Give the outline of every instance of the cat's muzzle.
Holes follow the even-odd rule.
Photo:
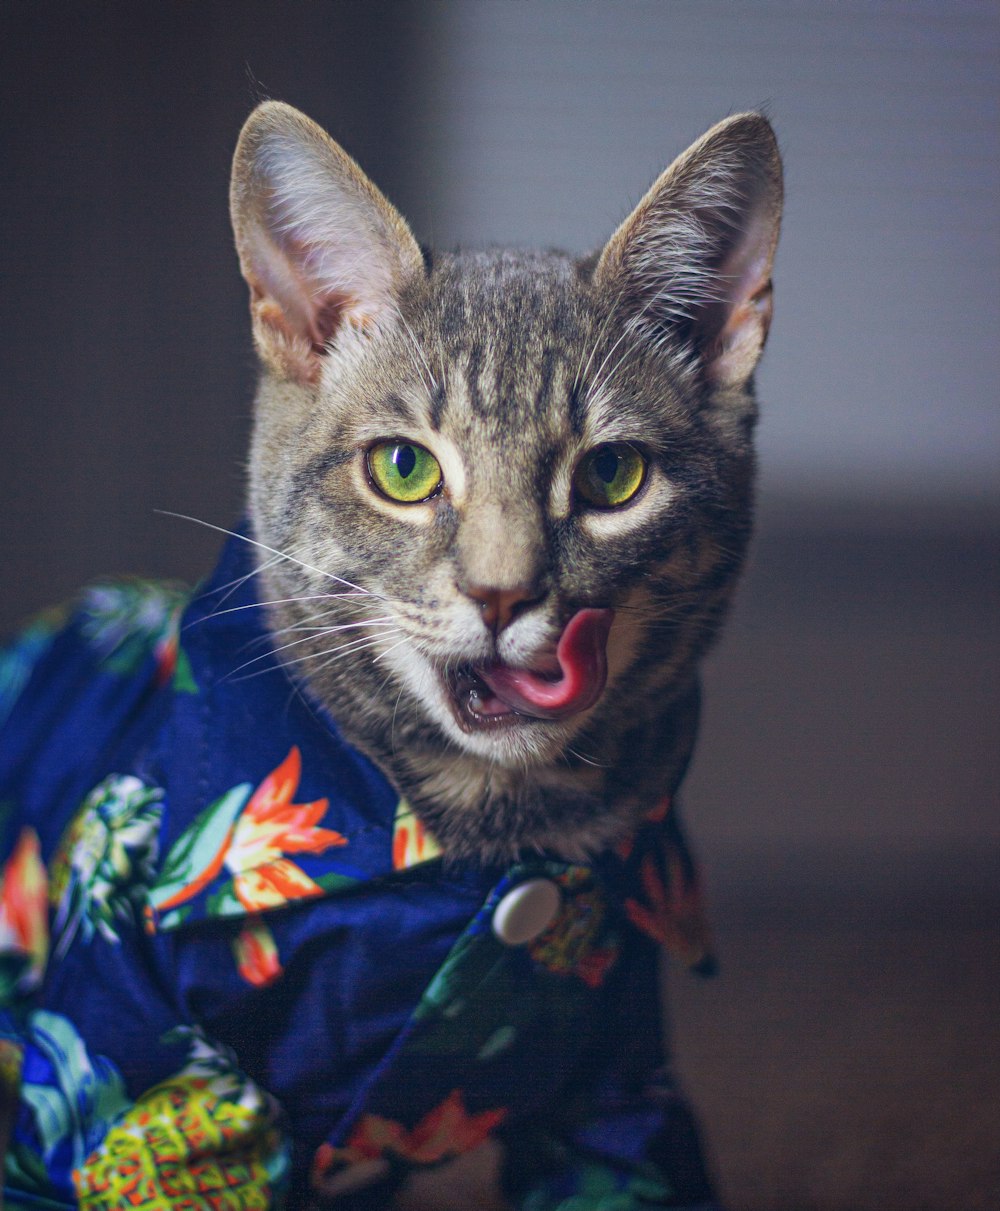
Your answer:
[[[558,673],[513,667],[499,662],[461,669],[447,678],[456,718],[463,730],[511,726],[526,720],[562,720],[587,710],[597,702],[603,692],[607,678],[607,642],[614,615],[611,608],[586,608],[576,612],[564,628],[556,649]]]

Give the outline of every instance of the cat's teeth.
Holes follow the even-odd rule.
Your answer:
[[[504,717],[513,717],[517,713],[513,708],[494,694],[486,684],[475,672],[469,670],[459,674],[452,683],[452,693],[456,704],[460,710],[483,721],[484,723]]]
[[[486,698],[479,690],[473,688],[469,693],[467,700],[469,710],[473,713],[482,717],[513,714],[512,708],[497,697],[491,694]]]

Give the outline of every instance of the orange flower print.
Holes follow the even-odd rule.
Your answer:
[[[261,918],[255,918],[242,928],[232,944],[239,974],[249,983],[257,987],[266,987],[279,978],[283,971],[274,937],[266,923]]]
[[[631,923],[690,967],[697,967],[710,961],[710,939],[703,911],[700,890],[696,878],[687,878],[680,856],[671,849],[667,855],[669,872],[668,889],[658,869],[653,855],[647,854],[639,870],[647,903],[630,898],[624,904]]]
[[[46,870],[41,859],[39,837],[31,827],[23,827],[13,851],[0,875],[0,951],[13,952],[27,958],[27,966],[18,978],[18,989],[25,991],[36,986],[40,980],[47,962],[49,943],[48,918],[48,886]]]
[[[284,762],[261,782],[237,820],[223,864],[233,873],[235,894],[247,909],[256,910],[277,906],[293,899],[320,894],[323,889],[283,855],[296,852],[320,853],[331,847],[346,845],[346,839],[337,832],[316,826],[328,809],[328,800],[322,799],[306,804],[291,803],[301,776],[301,756],[298,748],[293,746]]]
[[[401,799],[397,806],[394,823],[393,844],[393,866],[395,870],[403,870],[423,862],[429,861],[441,855],[442,851],[441,846],[416,815],[406,799]]]
[[[186,903],[207,887],[224,868],[232,875],[231,894],[244,910],[255,912],[283,905],[289,901],[322,894],[323,889],[286,855],[294,853],[317,854],[348,842],[339,832],[317,826],[329,806],[326,798],[302,804],[292,802],[301,777],[301,755],[294,745],[285,760],[252,791],[251,783],[234,787],[206,809],[174,844],[149,895],[152,929],[157,916]]]
[[[504,1107],[471,1114],[466,1110],[462,1090],[456,1089],[439,1105],[430,1111],[410,1131],[398,1122],[376,1115],[366,1114],[358,1121],[344,1149],[324,1145],[318,1150],[314,1162],[314,1176],[323,1177],[332,1165],[370,1161],[389,1156],[418,1165],[431,1165],[472,1150],[483,1143],[508,1114]]]

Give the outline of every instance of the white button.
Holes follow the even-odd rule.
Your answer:
[[[561,894],[556,884],[549,879],[537,878],[523,882],[506,893],[495,909],[492,922],[494,932],[500,941],[511,946],[522,945],[538,937],[554,920],[561,906]]]

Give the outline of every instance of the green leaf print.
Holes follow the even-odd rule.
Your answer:
[[[31,1015],[29,1029],[31,1041],[51,1065],[52,1079],[50,1083],[33,1082],[29,1077],[22,1087],[22,1098],[33,1114],[42,1150],[42,1157],[45,1161],[66,1141],[70,1141],[73,1166],[80,1165],[111,1124],[130,1104],[121,1075],[112,1063],[103,1056],[91,1056],[72,1023],[62,1015],[40,1010]]]
[[[161,873],[149,890],[148,899],[155,911],[164,912],[195,896],[220,871],[233,825],[248,801],[253,789],[252,783],[243,783],[227,792],[202,812],[173,845],[166,858]]]
[[[124,676],[132,674],[152,651],[158,641],[170,632],[191,594],[186,587],[168,582],[153,582],[136,579],[101,582],[91,586],[85,591],[81,601],[83,634],[111,672]]]
[[[179,693],[197,694],[199,691],[187,653],[182,646],[178,646],[175,671],[172,684],[175,691]]]
[[[5,721],[28,681],[36,666],[50,646],[58,631],[65,621],[66,611],[62,609],[53,609],[38,616],[17,636],[11,644],[0,651],[0,723]]]
[[[135,776],[112,774],[92,790],[65,831],[50,865],[50,897],[57,910],[52,928],[56,955],[64,955],[81,928],[86,941],[97,931],[109,941],[118,941],[117,921],[135,923],[148,882],[152,879],[158,854],[158,833],[162,809],[163,790],[148,786]]]

